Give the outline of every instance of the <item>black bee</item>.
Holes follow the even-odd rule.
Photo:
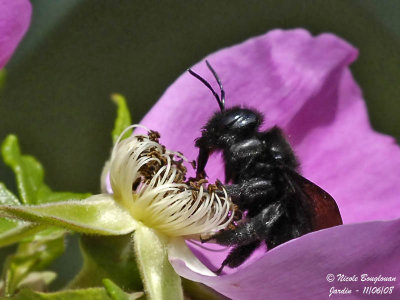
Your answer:
[[[195,145],[199,150],[197,161],[197,179],[206,177],[205,169],[209,156],[215,151],[222,151],[225,164],[225,181],[232,184],[224,186],[234,202],[244,215],[243,220],[238,222],[233,228],[225,229],[202,241],[214,240],[221,245],[233,246],[233,248],[216,273],[220,274],[225,265],[234,268],[242,264],[263,241],[269,250],[281,244],[310,232],[342,224],[341,216],[335,200],[325,191],[298,173],[299,163],[291,147],[280,128],[276,126],[266,131],[260,132],[259,128],[263,121],[262,114],[252,109],[237,107],[225,109],[225,94],[220,79],[210,64],[206,61],[208,67],[217,81],[220,88],[220,96],[216,93],[208,82],[198,74],[189,69],[189,73],[201,81],[213,94],[219,104],[220,112],[215,113],[203,128],[201,137],[196,140]]]

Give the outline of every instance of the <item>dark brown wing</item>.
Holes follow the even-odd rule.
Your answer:
[[[339,209],[333,197],[321,188],[315,184],[294,171],[290,171],[291,178],[295,181],[301,190],[305,195],[304,199],[309,203],[307,203],[312,210],[312,214],[313,218],[312,223],[313,230],[318,230],[335,226],[343,224]]]

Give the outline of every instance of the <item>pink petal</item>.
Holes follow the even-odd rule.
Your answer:
[[[0,0],[0,69],[4,67],[8,61],[27,30],[30,22],[32,9],[29,0]]]
[[[338,85],[325,91],[325,97],[321,94],[310,100],[303,108],[301,118],[308,119],[308,124],[301,124],[300,117],[293,119],[287,129],[292,135],[296,150],[302,162],[303,174],[311,180],[315,182],[328,191],[336,199],[345,223],[396,218],[400,215],[400,187],[397,183],[400,177],[400,149],[393,138],[374,132],[369,123],[367,112],[361,93],[349,70],[345,69],[341,73]],[[329,109],[326,105],[331,105],[331,110],[336,112],[328,116]],[[303,129],[304,125],[312,128],[311,130]],[[319,107],[327,109],[315,111]],[[325,98],[328,102],[320,103]],[[307,134],[300,133],[308,130]],[[336,80],[332,75],[331,80]]]
[[[338,289],[348,288],[353,293],[342,297],[333,295],[332,299],[400,299],[400,219],[389,221],[378,221],[366,223],[344,225],[312,233],[286,243],[270,251],[260,260],[233,274],[216,277],[211,277],[197,274],[188,269],[182,260],[170,258],[171,262],[178,274],[188,279],[204,283],[224,295],[233,299],[328,299],[330,289],[334,287]],[[377,287],[394,287],[392,294],[363,295],[363,288],[368,286]],[[361,274],[367,274],[371,276],[396,277],[396,281],[380,281],[375,284],[371,282],[361,281]],[[337,277],[339,273],[350,277],[354,275],[358,277],[358,281],[350,281],[338,282]],[[335,282],[328,282],[326,278],[328,274],[334,274]]]
[[[227,107],[239,105],[255,108],[265,114],[264,130],[276,124],[285,130],[302,164],[302,174],[332,194],[338,203],[345,223],[394,218],[400,215],[400,187],[397,183],[400,176],[400,151],[392,138],[374,132],[369,124],[367,112],[360,90],[352,77],[348,66],[356,59],[357,51],[346,42],[331,34],[323,34],[314,38],[304,30],[274,30],[265,35],[253,38],[239,45],[218,51],[207,58],[222,79],[227,96]],[[326,299],[331,285],[324,278],[329,273],[350,275],[370,272],[390,276],[399,275],[399,221],[347,225],[316,232],[287,243],[267,253],[262,249],[257,250],[248,261],[237,269],[226,268],[227,275],[211,279],[194,273],[185,267],[182,261],[173,260],[174,267],[182,276],[205,283],[229,297],[251,299]],[[194,147],[194,139],[200,136],[200,129],[218,108],[214,98],[206,88],[186,72],[168,89],[153,109],[147,114],[141,124],[161,132],[163,142],[168,148],[181,151],[190,159],[196,159],[197,151]],[[213,270],[217,269],[227,254],[227,249],[211,244],[199,246],[189,242],[191,248],[202,262]],[[214,156],[208,163],[206,170],[212,181],[218,178],[223,179],[223,165],[220,157]],[[207,79],[218,90],[212,75],[202,61],[192,68]],[[208,248],[222,248],[223,251],[204,250],[204,246]],[[341,288],[344,284],[334,285]]]
[[[400,187],[397,183],[400,176],[400,151],[393,139],[373,131],[369,123],[366,108],[359,89],[349,71],[348,65],[356,59],[357,52],[350,44],[331,34],[323,34],[313,38],[305,29],[287,30],[274,30],[265,35],[250,39],[242,44],[218,51],[207,58],[220,76],[227,94],[226,107],[240,105],[255,108],[265,114],[266,119],[263,129],[268,128],[276,124],[285,130],[302,164],[303,175],[316,183],[333,195],[338,203],[345,223],[394,218],[400,214]],[[198,150],[194,148],[194,139],[201,135],[200,129],[218,108],[217,104],[211,93],[197,80],[186,72],[172,84],[142,122],[145,126],[161,132],[163,142],[168,148],[183,152],[190,159],[196,159]],[[206,169],[211,181],[224,178],[221,159],[215,155],[210,160]],[[203,60],[192,68],[207,79],[218,90],[212,75],[206,67]]]

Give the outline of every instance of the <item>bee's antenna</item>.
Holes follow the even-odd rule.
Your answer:
[[[207,67],[208,67],[214,76],[219,86],[221,95],[220,98],[220,106],[222,112],[224,110],[225,98],[225,92],[223,88],[222,83],[219,77],[216,72],[212,67],[208,61],[206,60]],[[222,105],[222,109],[221,107]]]
[[[224,109],[224,100],[225,94],[222,88],[222,84],[221,84],[220,80],[213,69],[212,68],[206,60],[206,62],[209,69],[210,69],[214,76],[216,78],[221,90],[221,99],[219,96],[214,90],[211,86],[206,80],[196,73],[190,69],[188,69],[188,72],[193,76],[202,82],[213,94],[217,101],[221,111],[225,110]]]

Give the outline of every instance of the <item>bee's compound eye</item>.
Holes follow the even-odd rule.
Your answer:
[[[247,109],[239,110],[228,112],[222,120],[221,129],[230,130],[236,130],[240,131],[245,130],[252,130],[256,129],[259,125],[260,121],[258,115],[252,111]]]
[[[222,120],[221,125],[221,129],[229,129],[235,126],[235,123],[239,121],[240,122],[241,115],[237,113],[233,113],[235,114],[229,114],[225,116]]]

